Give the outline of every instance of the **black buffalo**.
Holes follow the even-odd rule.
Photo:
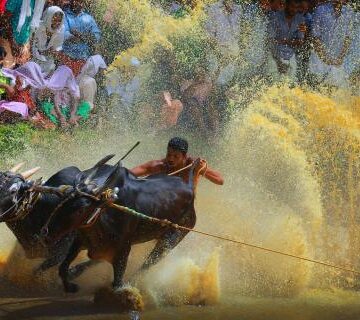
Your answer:
[[[108,207],[102,203],[88,197],[80,197],[68,201],[48,222],[42,233],[44,240],[48,243],[52,243],[72,232],[78,230],[82,236],[74,243],[67,259],[69,264],[77,255],[81,249],[86,248],[90,259],[99,260],[106,260],[112,264],[114,274],[113,289],[120,289],[123,285],[123,278],[132,244],[142,243],[156,239],[157,243],[140,270],[144,270],[156,263],[178,244],[185,237],[188,232],[153,223]],[[196,220],[196,215],[194,205],[194,189],[193,185],[194,175],[199,166],[199,161],[196,161],[191,169],[189,183],[185,183],[181,178],[161,174],[145,179],[138,179],[119,163],[115,166],[105,165],[88,172],[80,180],[78,188],[88,193],[98,195],[109,188],[117,190],[117,199],[115,203],[134,209],[148,216],[168,220],[174,223],[190,228],[194,227]],[[92,225],[89,221],[95,221]],[[103,209],[99,209],[102,205]]]
[[[8,170],[8,172],[0,172],[0,222],[5,222],[10,230],[11,230],[25,251],[26,257],[30,259],[45,258],[45,261],[37,268],[35,273],[44,271],[52,267],[60,264],[59,270],[59,274],[63,282],[65,290],[69,292],[77,291],[77,287],[68,281],[70,276],[75,277],[94,263],[89,261],[74,267],[70,273],[68,269],[69,266],[66,259],[74,246],[78,243],[79,234],[75,231],[70,233],[48,246],[44,246],[44,244],[38,236],[41,229],[54,211],[67,196],[59,193],[48,193],[28,192],[33,186],[33,182],[26,180],[26,175],[16,173]],[[76,167],[72,166],[61,170],[46,181],[42,188],[56,189],[64,185],[75,187],[78,177],[86,175],[86,171],[82,172]],[[33,196],[35,201],[27,206],[23,206]],[[97,167],[102,165],[110,158],[108,157],[98,163]]]

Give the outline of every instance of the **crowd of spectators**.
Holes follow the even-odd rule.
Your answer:
[[[44,128],[77,126],[79,122],[88,118],[94,109],[95,98],[97,90],[97,78],[107,67],[103,58],[98,53],[97,46],[101,39],[101,33],[94,18],[84,10],[84,0],[0,0],[0,122],[13,122],[22,119],[30,121],[36,125]]]
[[[205,17],[203,27],[208,40],[205,65],[199,65],[191,79],[177,79],[179,91],[174,92],[171,87],[158,93],[156,100],[157,108],[145,107],[143,112],[148,116],[156,110],[158,115],[158,127],[163,130],[180,124],[184,127],[198,128],[202,131],[217,131],[219,124],[224,117],[224,98],[227,90],[243,80],[245,76],[244,65],[249,65],[248,69],[265,78],[271,76],[272,81],[288,79],[292,83],[306,84],[312,86],[324,84],[343,88],[359,82],[360,66],[360,45],[359,13],[355,12],[346,0],[313,1],[309,0],[264,0],[245,2],[230,0],[220,0],[204,6]],[[103,58],[100,54],[101,32],[95,19],[84,7],[86,2],[79,0],[0,0],[0,122],[11,122],[23,118],[45,128],[59,126],[63,127],[77,126],[80,121],[88,118],[95,108],[98,78],[107,67]],[[119,96],[123,114],[130,113],[141,87],[139,72],[142,64],[136,57],[132,57],[126,70],[122,70],[121,79],[117,73],[108,73],[107,94]],[[197,0],[165,1],[164,12],[179,20],[188,15],[199,5]],[[250,34],[244,20],[249,24],[255,21],[255,17],[261,17]],[[242,42],[246,32],[249,40],[246,45]]]
[[[360,17],[347,0],[316,1],[312,0],[264,0],[248,2],[231,0],[221,0],[204,6],[205,14],[204,29],[209,39],[209,45],[206,54],[206,75],[194,79],[190,89],[180,94],[179,98],[184,104],[183,112],[179,116],[179,121],[185,118],[185,123],[196,122],[196,128],[211,131],[217,126],[224,114],[223,102],[218,97],[224,97],[227,91],[235,85],[244,83],[244,78],[250,78],[251,72],[243,68],[245,64],[256,73],[257,79],[261,77],[272,82],[287,81],[292,85],[306,85],[316,88],[324,86],[350,89],[352,84],[359,83],[360,65]],[[181,1],[174,1],[168,10],[170,14],[175,14],[170,10],[178,4],[189,10],[190,6]],[[247,31],[253,23],[254,33]],[[243,41],[244,35],[248,36],[247,43]],[[263,30],[264,37],[259,36]],[[260,20],[254,22],[260,16]]]

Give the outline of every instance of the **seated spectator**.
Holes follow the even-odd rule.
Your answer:
[[[354,14],[351,8],[346,5],[346,0],[331,0],[333,1],[319,5],[315,10],[313,14],[313,24],[312,28],[313,44],[313,50],[310,59],[310,71],[314,79],[314,84],[326,84],[339,87],[348,87],[348,76],[344,67],[344,61],[349,52],[352,40],[351,35],[352,35]]]
[[[71,0],[69,6],[65,8],[65,41],[63,47],[63,52],[65,56],[63,58],[63,63],[72,69],[73,73],[77,76],[88,59],[94,52],[95,45],[100,41],[101,33],[93,17],[83,10],[83,1],[79,0]]]
[[[80,121],[88,119],[90,112],[91,108],[89,103],[85,101],[82,101],[72,95],[69,90],[63,90],[59,92],[56,92],[52,95],[43,95],[43,100],[41,104],[41,109],[50,120],[52,122],[56,125],[60,125],[63,129],[71,125],[78,126]]]
[[[45,0],[7,0],[5,8],[8,14],[4,20],[5,25],[10,26],[6,32],[7,34],[7,39],[11,40],[12,54],[18,59],[17,63],[20,64],[24,63],[30,59],[29,40],[33,30],[35,30],[39,25],[45,4]]]
[[[11,79],[3,75],[1,70],[3,67],[7,54],[7,53],[4,47],[0,46],[0,84],[3,84],[10,85]],[[0,89],[0,100],[2,100],[2,95],[5,94],[5,89]]]
[[[11,37],[13,41],[13,47],[23,46],[27,44],[29,40],[31,33],[31,22],[34,12],[35,5],[35,1],[21,0],[8,0],[6,4],[6,11],[10,12]]]
[[[108,76],[106,88],[109,95],[115,94],[119,96],[121,104],[122,110],[127,114],[131,109],[136,100],[141,86],[141,82],[137,72],[141,64],[139,60],[135,57],[130,58],[130,66],[123,73],[113,72]]]
[[[92,110],[94,107],[94,102],[97,91],[97,82],[95,78],[99,72],[106,69],[107,67],[106,63],[100,55],[97,55],[90,57],[82,69],[81,73],[77,78],[80,90],[81,100],[85,101],[89,103]]]
[[[172,99],[171,93],[168,91],[164,91],[162,94],[163,101],[163,105],[161,106],[160,117],[160,123],[159,128],[162,129],[169,129],[176,126],[180,115],[183,110],[183,105],[181,101],[176,99]]]
[[[4,48],[0,46],[0,123],[7,123],[12,122],[21,118],[27,119],[28,113],[29,108],[21,95],[23,89],[21,79],[17,76],[14,86],[12,83],[11,78],[10,78],[3,74],[2,69],[3,60],[4,60],[6,56],[6,52]]]
[[[295,49],[299,47],[303,44],[305,19],[302,15],[298,13],[299,8],[297,0],[286,0],[285,10],[276,12],[271,16],[269,24],[269,39],[271,54],[272,57],[269,60],[270,68],[274,69],[269,72],[279,75],[280,77],[286,76],[295,81],[296,69]]]
[[[64,13],[58,6],[51,6],[44,11],[43,19],[35,33],[33,38],[32,47],[33,61],[37,63],[41,68],[42,72],[47,75],[54,71],[56,67],[54,59],[58,56],[58,52],[62,50],[62,46],[64,41]]]
[[[72,72],[67,66],[61,66],[49,77],[45,77],[41,70],[40,66],[33,62],[29,62],[14,70],[6,69],[3,70],[4,75],[13,78],[20,77],[24,84],[31,86],[32,90],[36,92],[42,110],[55,124],[59,124],[64,127],[70,124],[77,125],[79,120],[88,118],[90,111],[90,105],[85,102],[79,105],[80,93],[79,88]]]
[[[34,125],[41,128],[46,129],[54,128],[54,126],[36,110],[36,107],[31,95],[30,88],[24,84],[20,76],[17,76],[15,82],[9,77],[3,75],[1,71],[2,58],[0,58],[0,101],[2,111],[0,117],[0,121],[8,123],[15,121],[21,118],[25,119],[26,118]],[[0,46],[0,52],[4,52],[1,48]]]
[[[0,47],[3,47],[6,53],[4,60],[2,60],[2,66],[5,68],[13,68],[15,65],[15,59],[11,51],[11,45],[9,41],[5,39],[0,37]]]

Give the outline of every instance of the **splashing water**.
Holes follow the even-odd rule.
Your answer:
[[[297,255],[311,257],[343,265],[359,266],[355,253],[359,250],[355,213],[359,208],[359,159],[355,157],[359,150],[359,100],[354,97],[346,97],[344,92],[335,92],[330,96],[301,89],[275,86],[267,89],[244,112],[237,115],[230,121],[225,139],[208,156],[210,164],[221,169],[225,175],[226,183],[222,189],[202,181],[197,201],[198,229],[230,237]],[[293,297],[310,287],[336,286],[341,287],[355,286],[356,282],[353,276],[300,261],[212,240],[191,233],[157,268],[163,282],[156,291],[157,303],[212,303],[217,300],[217,285],[221,288],[221,301],[226,301],[228,297],[247,295]],[[45,159],[38,150],[29,151],[26,156],[30,164],[39,164],[49,173],[74,162],[84,169],[105,154],[115,152],[120,155],[139,137],[135,132],[130,136],[106,130],[103,135],[100,131],[91,145],[78,146],[79,140],[67,139],[66,152],[61,158],[56,156],[64,149],[62,143],[56,144]],[[128,167],[148,159],[150,149],[154,158],[161,157],[168,137],[160,137],[155,144],[153,137],[143,137],[143,144],[129,160]],[[105,268],[90,272],[84,281],[99,278],[109,284],[111,277],[111,268]],[[213,250],[220,245],[218,262],[202,269]],[[148,245],[146,250],[130,260],[129,268],[140,264],[150,249]],[[156,277],[149,277],[145,284],[146,289],[153,292],[158,283]],[[193,140],[191,154],[199,154],[202,146]],[[2,232],[1,238],[3,243],[8,233]],[[2,246],[1,253],[6,255],[8,251]],[[180,287],[178,278],[186,279]],[[46,281],[57,281],[55,276]]]
[[[212,142],[212,147],[208,149],[198,139],[190,138],[191,155],[204,155],[212,166],[223,171],[226,183],[220,188],[202,181],[198,191],[197,204],[197,229],[216,234],[230,237],[288,253],[360,269],[359,253],[360,248],[358,211],[360,207],[360,98],[340,90],[314,92],[305,88],[289,88],[288,84],[266,87],[257,84],[257,93],[250,104],[243,108],[242,103],[248,97],[237,97],[232,103],[237,111],[225,129],[225,137]],[[288,298],[289,313],[310,300],[321,306],[328,303],[338,306],[337,298],[344,306],[354,304],[359,298],[357,294],[342,290],[358,286],[354,275],[261,251],[211,239],[190,233],[169,256],[145,275],[141,282],[141,289],[156,306],[165,305],[235,303],[245,308],[244,296]],[[48,176],[60,168],[74,164],[85,170],[106,154],[115,153],[120,157],[139,138],[143,143],[127,160],[126,166],[130,167],[152,158],[161,158],[169,136],[158,134],[144,136],[142,132],[121,130],[122,122],[113,126],[81,136],[60,135],[44,156],[44,149],[30,148],[20,159],[26,158],[29,166],[40,165]],[[113,5],[115,15],[128,11],[123,23],[139,36],[134,47],[124,52],[114,61],[113,68],[127,66],[130,58],[147,56],[157,43],[169,47],[168,37],[180,31],[184,34],[197,26],[201,16],[201,9],[191,16],[178,21],[153,9],[147,1],[115,1]],[[30,286],[34,283],[30,272],[35,263],[22,274],[18,269],[24,258],[17,260],[13,251],[14,239],[4,226],[0,226],[0,262],[10,256],[6,270],[17,271],[7,276],[13,280]],[[94,282],[92,288],[111,283],[111,267],[105,263],[87,272],[80,280],[82,286]],[[130,258],[127,274],[128,281],[152,248],[151,243],[135,247]],[[49,287],[58,280],[54,269],[43,280]],[[247,47],[244,52],[250,56],[258,47]],[[271,306],[274,300],[264,300],[257,303]],[[285,319],[305,319],[301,316],[289,316]],[[246,32],[251,39],[251,29]],[[247,70],[250,75],[255,70]]]

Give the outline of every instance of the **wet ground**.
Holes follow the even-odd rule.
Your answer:
[[[196,319],[219,320],[227,319],[266,320],[354,320],[360,320],[360,295],[353,291],[334,290],[330,291],[310,290],[306,293],[294,299],[237,297],[232,301],[227,301],[214,306],[199,307],[195,306],[163,307],[159,308],[149,307],[142,314],[141,319],[148,320],[176,320],[184,319],[189,320]],[[119,313],[113,310],[96,308],[92,301],[92,296],[77,297],[65,296],[48,297],[43,294],[33,295],[23,290],[13,288],[7,281],[0,279],[0,319],[37,319],[41,320],[52,319],[82,320],[87,319],[129,319],[128,315]]]

